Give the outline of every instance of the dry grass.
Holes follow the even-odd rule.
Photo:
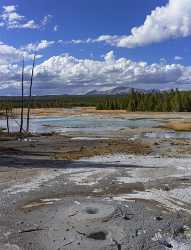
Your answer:
[[[113,115],[125,114],[128,112],[125,110],[96,110],[96,108],[94,107],[80,107],[78,108],[41,108],[31,109],[31,115],[34,116],[62,116],[75,115],[88,114]],[[15,109],[13,113],[19,114],[19,109]],[[24,115],[28,114],[27,113],[27,109],[24,109]]]
[[[128,141],[121,142],[123,141],[114,141],[116,140],[108,142],[97,142],[97,146],[95,146],[91,147],[90,145],[86,146],[83,146],[79,148],[67,150],[60,150],[60,152],[55,153],[53,157],[53,159],[61,160],[77,160],[81,158],[82,157],[90,157],[100,155],[105,155],[119,153],[123,153],[140,155],[144,155],[148,154],[152,152],[152,148],[150,144],[141,142],[140,141],[132,142]]]
[[[169,119],[169,118],[176,119],[191,119],[191,113],[189,112],[178,112],[180,113],[172,112],[129,112],[126,110],[98,110],[97,111],[95,107],[80,107],[76,108],[43,108],[31,109],[31,115],[36,117],[43,116],[50,116],[48,117],[55,116],[59,116],[78,115],[82,115],[86,114],[93,115],[107,116],[112,117],[114,116],[126,118],[134,118],[132,119],[141,118],[149,118],[154,119],[152,118]],[[20,115],[20,109],[14,109],[13,112],[14,113],[18,115]],[[24,115],[26,115],[28,109],[24,109]]]
[[[177,131],[191,131],[191,122],[169,122],[169,123],[161,125],[162,128],[171,129]]]

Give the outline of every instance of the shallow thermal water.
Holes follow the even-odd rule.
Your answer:
[[[88,132],[100,132],[104,133],[105,130],[116,131],[125,128],[143,128],[141,127],[150,128],[155,127],[159,125],[159,121],[152,119],[131,119],[119,118],[111,117],[113,118],[99,116],[81,115],[82,116],[76,115],[77,116],[71,115],[73,116],[57,117],[47,117],[31,118],[31,130],[34,132],[48,132],[52,131],[57,132],[71,132],[75,131]],[[14,120],[10,120],[10,126],[12,131],[18,130],[18,125]],[[5,128],[6,126],[6,120],[0,120],[0,127]],[[19,123],[19,119],[17,122]]]
[[[42,117],[32,118],[30,127],[32,132],[39,133],[53,132],[66,133],[70,132],[75,134],[75,132],[79,133],[81,132],[84,136],[89,135],[98,135],[102,136],[107,135],[111,132],[118,131],[125,128],[131,128],[129,129],[138,128],[153,128],[159,126],[161,123],[161,119],[134,119],[115,117],[92,116],[90,115],[70,115],[72,116],[58,117]],[[191,138],[191,132],[180,132],[162,131],[160,132],[145,133],[143,137],[156,139],[157,138],[173,138],[182,139]],[[19,120],[16,121],[12,119],[10,121],[10,127],[11,131],[17,131],[19,124]],[[5,128],[6,126],[6,120],[0,119],[0,127]]]
[[[32,117],[31,119],[30,130],[35,133],[45,133],[50,132],[67,133],[67,135],[74,135],[78,138],[80,136],[85,137],[89,137],[100,136],[104,138],[106,136],[110,137],[111,133],[119,131],[124,129],[149,128],[155,128],[166,121],[163,119],[154,119],[146,118],[136,119],[121,117],[108,117],[88,115],[70,115],[62,117],[57,116],[53,117]],[[163,131],[158,132],[154,132],[144,133],[142,137],[155,139],[162,138],[171,139],[169,138],[182,139],[191,139],[191,132],[183,132]],[[19,123],[20,123],[19,119],[10,119],[10,131],[18,131]],[[1,118],[0,123],[0,128],[6,128],[6,120]]]

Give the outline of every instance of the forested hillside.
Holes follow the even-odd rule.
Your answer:
[[[32,98],[31,103],[31,108],[46,108],[63,107],[67,108],[76,107],[87,107],[93,106],[100,110],[106,109],[109,110],[124,109],[130,111],[138,111],[171,112],[191,112],[191,91],[182,91],[174,90],[163,92],[153,92],[149,93],[139,92],[132,90],[129,94],[125,95],[107,96],[36,96]],[[0,97],[0,110],[4,110],[7,108],[17,108],[21,106],[21,97]],[[24,99],[24,107],[27,107],[27,96]]]

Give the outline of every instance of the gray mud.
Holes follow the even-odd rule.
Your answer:
[[[4,193],[1,199],[1,211],[0,224],[1,236],[0,240],[2,249],[9,246],[7,249],[49,249],[53,250],[64,249],[151,249],[167,249],[173,247],[173,240],[189,242],[186,233],[186,228],[190,228],[190,217],[184,213],[178,212],[174,213],[155,207],[154,209],[154,204],[147,205],[140,201],[117,202],[105,197],[96,197],[92,195],[88,187],[84,186],[84,188],[77,187],[81,196],[77,194],[72,195],[75,191],[75,186],[70,185],[66,193],[61,182],[59,186],[60,178],[56,178],[50,184],[46,183],[39,189],[26,193]],[[16,246],[18,248],[10,248]]]
[[[89,156],[90,151],[83,149],[109,148],[109,153],[127,152],[139,148],[143,149],[138,154],[151,155],[158,153],[168,155],[167,148],[169,147],[174,154],[183,147],[188,150],[190,146],[189,141],[182,144],[170,141],[138,141],[132,142],[127,139],[117,141],[109,140],[99,140],[91,141],[85,140],[75,141],[61,135],[32,136],[29,141],[18,141],[14,139],[1,138],[0,154],[0,250],[74,250],[79,249],[102,250],[123,250],[160,249],[191,250],[191,222],[190,203],[182,203],[178,200],[171,200],[171,205],[176,203],[177,210],[156,200],[140,198],[121,198],[126,195],[143,193],[154,188],[156,192],[165,190],[166,194],[178,187],[185,188],[190,187],[191,176],[170,176],[170,169],[166,170],[165,175],[160,178],[149,181],[134,181],[118,183],[117,177],[131,178],[134,169],[139,173],[148,173],[152,176],[156,170],[151,166],[144,169],[143,162],[135,165],[113,163],[109,164],[77,161],[72,161],[78,157]],[[157,170],[159,175],[163,172],[162,168]],[[64,158],[69,154],[71,159]],[[97,149],[94,153],[101,154]],[[149,148],[147,143],[152,144]]]

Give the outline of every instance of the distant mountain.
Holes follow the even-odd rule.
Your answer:
[[[154,92],[154,90],[145,91],[147,90],[133,88],[121,86],[119,87],[117,87],[109,90],[103,91],[94,90],[87,93],[86,95],[90,96],[95,95],[122,95],[127,94],[132,91],[132,89],[136,90],[135,91],[144,93],[149,92]]]

